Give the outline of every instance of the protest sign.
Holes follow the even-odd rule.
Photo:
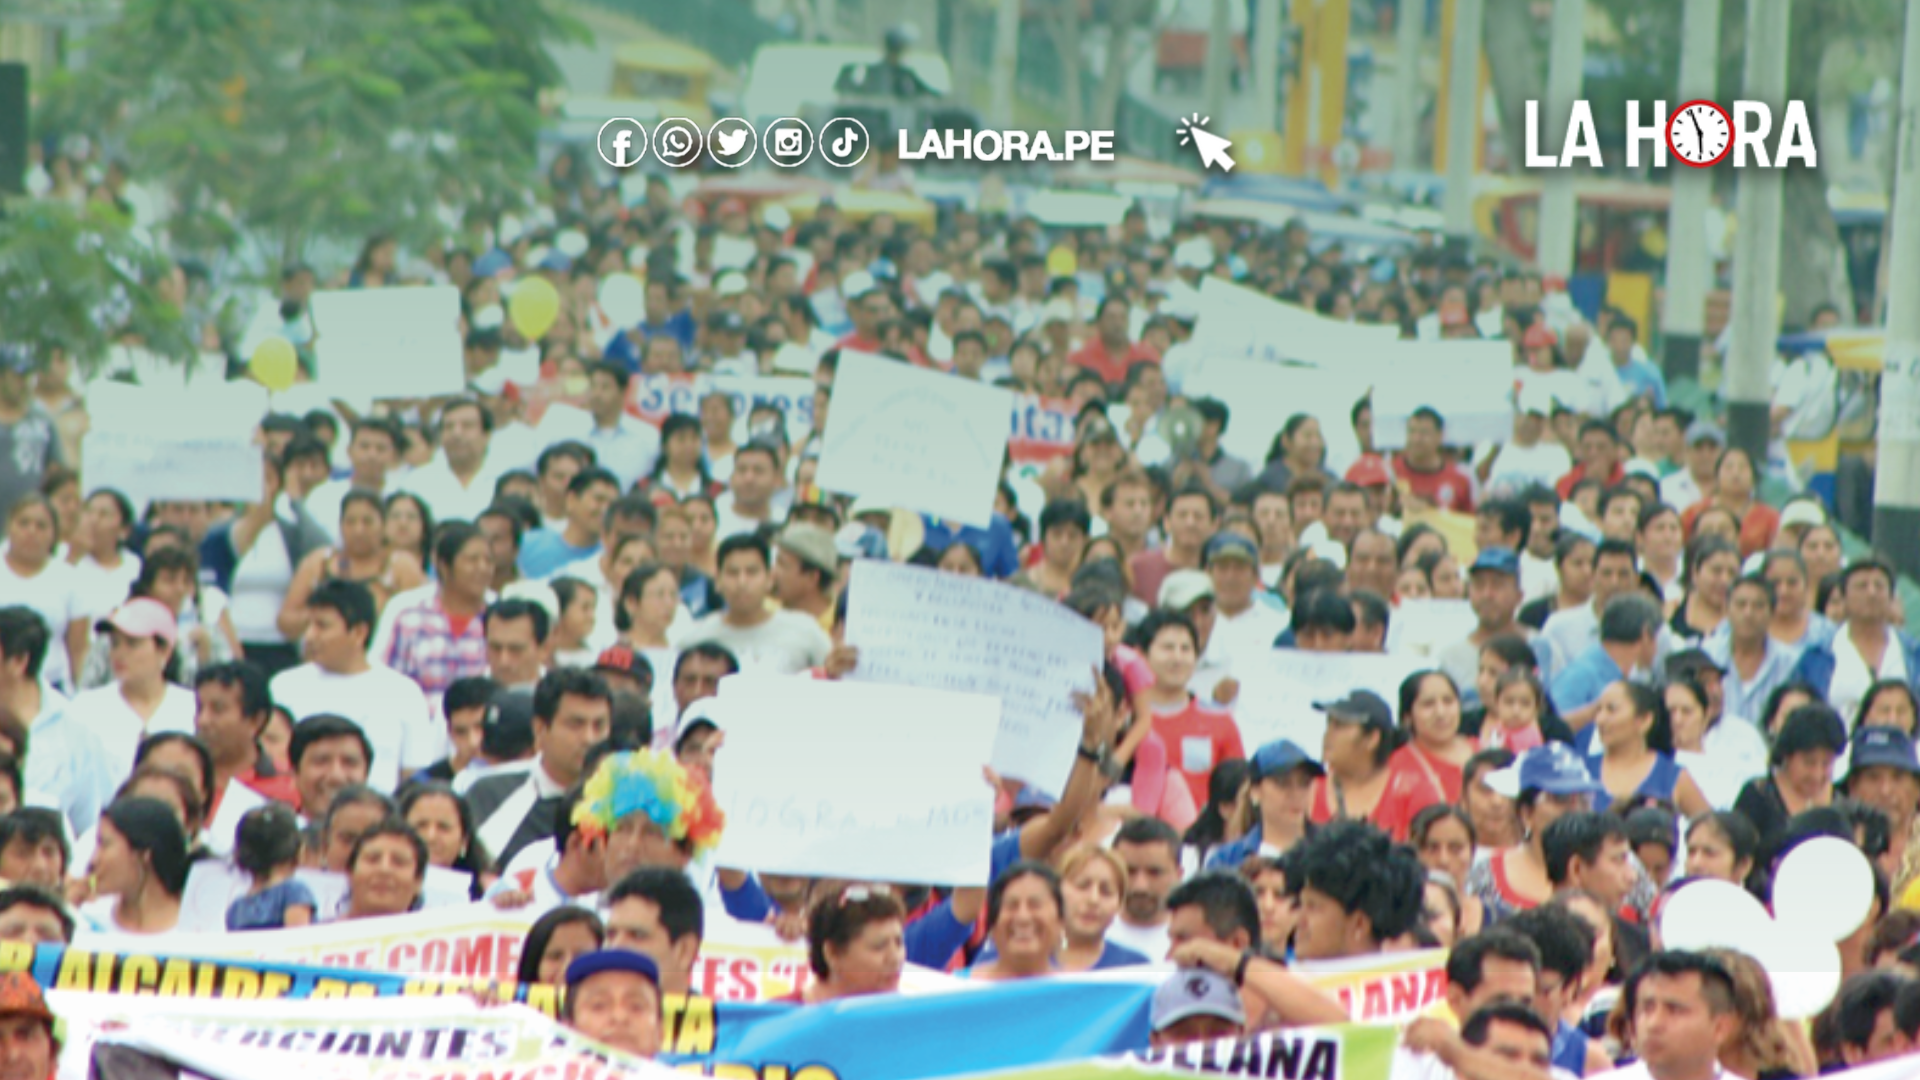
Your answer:
[[[833,399],[815,480],[825,490],[873,499],[881,504],[908,508],[984,529],[991,524],[994,497],[1010,432],[1012,392],[876,356],[843,352],[833,386]]]
[[[1384,1023],[1403,1024],[1415,1018],[1444,1011],[1445,1001],[1447,952],[1441,948],[1402,953],[1371,955],[1342,960],[1298,963],[1293,968],[1295,974],[1337,998],[1356,1023]]]
[[[987,885],[994,796],[982,776],[999,725],[1000,701],[985,695],[886,684],[735,676],[722,680],[717,705],[727,737],[713,787],[728,824],[718,858],[721,864],[764,872],[923,884]],[[875,757],[895,763],[889,769],[873,770]]]
[[[1470,445],[1481,442],[1504,442],[1511,437],[1513,424],[1513,352],[1510,342],[1474,340],[1433,342],[1395,341],[1353,357],[1352,370],[1368,373],[1372,387],[1374,447],[1383,451],[1404,448],[1406,423],[1416,408],[1432,408],[1444,419],[1449,445]]]
[[[1364,374],[1341,368],[1323,368],[1228,356],[1208,356],[1190,369],[1181,386],[1188,397],[1213,397],[1229,405],[1232,419],[1220,441],[1224,451],[1256,466],[1266,461],[1275,436],[1293,415],[1319,418],[1328,469],[1341,474],[1361,452],[1348,418],[1354,405],[1372,388]]]
[[[1428,659],[1434,658],[1443,649],[1465,638],[1477,628],[1478,621],[1468,600],[1423,598],[1402,600],[1391,616],[1387,645],[1388,653]]]
[[[1353,323],[1330,318],[1210,274],[1202,280],[1197,301],[1198,311],[1194,337],[1208,357],[1235,358],[1298,363],[1333,368],[1392,344],[1399,333],[1393,326]]]
[[[1422,664],[1417,657],[1388,654],[1318,653],[1294,649],[1276,649],[1262,655],[1260,663],[1235,672],[1242,685],[1233,712],[1245,746],[1255,747],[1278,738],[1292,739],[1308,753],[1318,757],[1325,730],[1325,716],[1315,705],[1339,699],[1358,689],[1374,691],[1397,714],[1400,683]]]
[[[1042,464],[1072,453],[1075,441],[1075,412],[1068,401],[1021,393],[1014,398],[1009,454],[1017,464]]]
[[[1092,691],[1094,670],[1104,661],[1104,640],[1100,628],[1049,598],[1014,586],[911,566],[862,560],[852,564],[845,641],[859,650],[859,661],[849,678],[998,696],[1002,703],[999,733],[993,744],[991,765],[1002,776],[1019,779],[1057,796],[1064,787],[1082,733],[1082,720],[1072,693]]]
[[[260,497],[262,478],[261,449],[254,444],[255,429],[268,410],[266,388],[248,381],[209,383],[191,390],[150,388],[98,379],[87,386],[88,433],[82,439],[81,465],[89,490],[111,487],[129,496],[139,513],[153,500],[210,500],[252,502]]]
[[[1137,1062],[1152,1067],[1155,1072],[1197,1072],[1228,1076],[1260,1077],[1269,1080],[1386,1080],[1391,1071],[1398,1032],[1394,1027],[1345,1025],[1332,1027],[1268,1031],[1246,1038],[1229,1037],[1188,1043],[1148,1051],[1114,1063],[1122,1069]]]
[[[463,392],[466,381],[460,325],[460,290],[451,285],[316,291],[309,301],[316,329],[314,345],[318,380],[331,396],[356,404],[381,399],[430,397]]]

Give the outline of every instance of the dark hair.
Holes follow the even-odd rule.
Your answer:
[[[171,898],[182,896],[191,866],[189,855],[189,839],[181,822],[166,804],[150,797],[134,796],[115,800],[101,814],[122,836],[134,851],[147,856],[155,879]]]
[[[1355,611],[1356,631],[1362,628],[1371,629],[1377,627],[1383,630],[1390,630],[1391,606],[1387,599],[1372,590],[1356,588],[1348,593],[1349,604]],[[1378,532],[1376,530],[1365,530],[1361,535]]]
[[[1542,966],[1541,951],[1528,937],[1509,928],[1495,927],[1457,941],[1448,956],[1445,967],[1448,984],[1470,994],[1480,986],[1484,978],[1484,965],[1489,956],[1525,964],[1537,972]]]
[[[205,742],[193,733],[182,731],[164,731],[149,735],[142,739],[136,750],[134,765],[136,770],[146,763],[152,751],[163,746],[177,744],[185,747],[194,755],[198,768],[198,780],[199,790],[195,798],[204,806],[212,800],[215,787],[215,768],[211,751]]]
[[[1905,695],[1915,711],[1916,720],[1920,720],[1920,697],[1906,681],[1899,679],[1880,679],[1873,682],[1861,698],[1852,730],[1857,731],[1864,725],[1871,710],[1881,696],[1891,693],[1899,693]]]
[[[1761,847],[1759,833],[1745,815],[1729,811],[1714,811],[1697,817],[1687,826],[1686,833],[1689,840],[1694,832],[1703,827],[1711,827],[1717,830],[1726,841],[1732,853],[1736,864],[1742,860],[1755,860]]]
[[[1432,828],[1446,820],[1455,821],[1465,829],[1470,846],[1477,845],[1478,835],[1470,814],[1464,808],[1452,804],[1436,803],[1423,808],[1415,814],[1409,826],[1408,841],[1417,851],[1425,846]],[[1475,758],[1492,752],[1481,751]],[[1471,759],[1469,765],[1475,764]]]
[[[1834,1003],[1834,1014],[1839,1036],[1843,1044],[1864,1049],[1871,1042],[1878,1015],[1894,1008],[1902,987],[1908,981],[1890,972],[1871,971],[1855,975],[1842,987]]]
[[[1041,512],[1038,521],[1040,536],[1044,537],[1049,530],[1062,525],[1075,525],[1084,533],[1091,532],[1091,515],[1085,503],[1077,499],[1055,499],[1046,503]]]
[[[1187,634],[1197,650],[1199,646],[1198,632],[1191,619],[1185,613],[1166,609],[1155,609],[1145,616],[1129,635],[1136,648],[1145,653],[1162,632],[1171,628],[1183,631]]]
[[[724,661],[728,666],[728,674],[738,673],[740,669],[739,661],[733,652],[724,646],[714,642],[699,642],[681,651],[675,661],[672,677],[677,680],[689,658]]]
[[[473,811],[466,797],[455,791],[449,783],[433,781],[411,784],[401,792],[397,815],[404,821],[414,806],[425,799],[434,797],[445,798],[453,802],[465,842],[460,853],[452,864],[452,868],[472,874],[483,874],[492,868],[494,862],[486,847],[477,834]]]
[[[611,486],[617,494],[623,489],[618,477],[610,471],[600,467],[590,465],[582,468],[570,481],[567,490],[567,495],[582,495],[595,485]]]
[[[273,709],[268,679],[263,669],[251,661],[237,660],[204,667],[196,675],[194,686],[196,691],[209,684],[217,684],[223,687],[238,688],[242,714],[246,716],[263,716]]]
[[[1309,887],[1335,901],[1346,912],[1364,914],[1370,922],[1372,939],[1380,943],[1406,934],[1421,918],[1426,871],[1410,849],[1394,844],[1386,834],[1366,821],[1335,821],[1301,840],[1288,856],[1286,870],[1290,894],[1296,895]]]
[[[489,705],[500,686],[488,676],[467,676],[455,680],[449,685],[443,697],[442,712],[450,717],[454,712]]]
[[[397,837],[405,839],[409,842],[416,860],[416,881],[424,881],[429,863],[429,858],[425,842],[414,830],[397,817],[388,816],[370,828],[357,839],[348,857],[346,868],[349,875],[369,843],[381,837]],[[328,813],[329,823],[334,809],[341,805],[342,801],[337,796]],[[415,907],[419,905],[419,898],[416,894]],[[386,804],[391,811],[391,803],[389,799]]]
[[[1796,754],[1825,747],[1837,755],[1846,751],[1847,738],[1843,720],[1834,709],[1816,696],[1816,700],[1796,707],[1789,712],[1775,738],[1770,755],[1770,764],[1777,767]]]
[[[1166,908],[1170,911],[1178,908],[1192,906],[1201,908],[1208,928],[1224,940],[1238,930],[1247,932],[1251,948],[1258,949],[1261,944],[1261,931],[1258,907],[1252,890],[1243,878],[1226,870],[1214,870],[1199,874],[1178,885],[1167,897]]]
[[[1502,535],[1518,533],[1518,541],[1513,545],[1516,550],[1524,549],[1529,539],[1532,521],[1527,503],[1511,498],[1497,498],[1480,503],[1475,516],[1494,519]]]
[[[589,927],[597,948],[604,944],[604,928],[599,917],[586,908],[569,904],[553,908],[540,917],[529,930],[522,946],[516,980],[523,984],[534,985],[539,983],[539,969],[543,956],[554,934],[563,927],[581,923]],[[604,364],[595,366],[596,373],[603,366],[611,367],[620,372],[624,383],[625,371],[617,365]]]
[[[365,732],[357,723],[336,714],[317,714],[303,719],[293,725],[289,745],[289,762],[296,771],[305,752],[313,743],[352,736],[359,742],[370,770],[374,760],[373,747]]]
[[[638,601],[653,578],[662,574],[673,575],[677,585],[678,579],[671,568],[659,563],[645,562],[628,574],[622,583],[620,592],[613,606],[613,618],[616,631],[625,632],[632,628],[632,620],[625,608],[625,602],[629,600]]]
[[[1358,619],[1349,600],[1332,588],[1317,588],[1302,595],[1292,609],[1290,622],[1292,631],[1297,637],[1309,631],[1331,632],[1349,636],[1358,628]],[[1295,594],[1301,592],[1296,579]]]
[[[1252,765],[1245,758],[1231,758],[1217,763],[1208,778],[1208,798],[1192,825],[1186,831],[1182,840],[1187,844],[1205,848],[1224,842],[1227,822],[1220,808],[1222,804],[1237,801],[1241,791],[1252,780]]]
[[[36,610],[23,605],[10,605],[0,608],[0,658],[24,657],[26,661],[24,674],[29,679],[37,679],[41,672],[50,642],[50,631]]]
[[[562,458],[570,459],[583,471],[593,466],[597,456],[588,446],[576,440],[564,440],[550,445],[543,449],[536,458],[535,467],[536,474],[543,478],[550,470],[551,465]]]
[[[1503,927],[1528,938],[1539,952],[1541,971],[1556,973],[1569,982],[1580,977],[1592,963],[1597,933],[1580,917],[1565,907],[1550,903],[1518,912],[1503,923]]]
[[[365,627],[370,638],[377,617],[374,599],[368,587],[361,582],[335,577],[322,582],[312,589],[307,604],[310,610],[316,607],[330,609],[339,615],[349,633],[358,627]]]
[[[1492,1027],[1496,1022],[1523,1028],[1531,1033],[1546,1039],[1551,1047],[1554,1032],[1528,1005],[1506,1002],[1495,1002],[1475,1011],[1461,1026],[1460,1038],[1467,1046],[1482,1047],[1490,1040]]]
[[[413,504],[422,521],[422,533],[419,549],[413,552],[421,561],[423,568],[431,569],[438,549],[436,545],[436,523],[430,507],[415,493],[401,489],[388,495],[384,501],[385,518],[391,519],[394,505],[403,500]],[[453,546],[452,555],[457,556],[459,547],[464,545],[465,539]]]
[[[1399,688],[1399,710],[1397,714],[1402,731],[1410,735],[1412,731],[1412,713],[1421,690],[1427,680],[1437,678],[1445,682],[1458,700],[1460,694],[1458,685],[1450,674],[1438,668],[1429,668],[1413,672],[1401,681]]]
[[[473,525],[460,521],[449,521],[440,526],[436,532],[430,532],[435,565],[450,569],[466,545],[476,539],[486,544],[485,536]]]
[[[1112,839],[1112,846],[1116,847],[1122,843],[1140,846],[1155,844],[1165,845],[1177,863],[1181,844],[1181,837],[1173,826],[1157,818],[1139,817],[1125,822]]]
[[[719,544],[715,558],[716,569],[723,569],[729,557],[743,551],[749,551],[757,554],[762,566],[770,569],[771,563],[770,547],[766,541],[754,533],[740,533],[728,537]]]
[[[458,398],[445,404],[441,409],[437,418],[437,426],[444,427],[450,414],[461,408],[473,408],[478,413],[483,432],[491,434],[494,429],[494,419],[490,410],[480,401],[474,398]]]
[[[1622,999],[1628,1016],[1633,1016],[1637,1011],[1637,997],[1642,980],[1650,976],[1672,978],[1693,974],[1699,977],[1703,997],[1713,1015],[1723,1015],[1734,1011],[1737,996],[1732,976],[1720,962],[1702,953],[1680,950],[1668,950],[1650,954],[1630,975],[1625,985]]]
[[[1586,811],[1569,813],[1558,818],[1543,831],[1541,838],[1544,863],[1549,882],[1557,888],[1567,884],[1572,860],[1577,857],[1588,863],[1596,862],[1609,842],[1615,840],[1631,843],[1623,820],[1614,814]]]
[[[61,900],[41,887],[24,884],[14,884],[0,890],[0,914],[19,906],[29,906],[52,912],[57,918],[62,928],[63,942],[72,943],[76,928],[75,920]]]
[[[265,877],[281,866],[297,863],[303,842],[299,820],[288,806],[277,802],[270,802],[246,813],[235,828],[233,858],[235,865],[257,878]]]
[[[19,805],[13,812],[0,817],[0,850],[4,848],[16,839],[35,847],[49,839],[57,841],[61,852],[61,873],[64,880],[71,858],[71,848],[68,840],[65,821],[59,811],[49,808]]]
[[[988,890],[987,903],[987,926],[989,930],[998,925],[1005,894],[1012,885],[1025,878],[1032,877],[1040,879],[1047,887],[1056,905],[1056,910],[1064,915],[1064,902],[1060,878],[1051,866],[1039,861],[1022,859],[1006,867],[993,881]],[[1176,834],[1173,841],[1177,853],[1178,838]],[[1166,826],[1170,833],[1172,826]]]
[[[609,910],[624,900],[637,898],[653,903],[659,910],[658,921],[667,934],[670,943],[678,941],[690,934],[699,939],[704,937],[704,910],[700,895],[684,872],[662,867],[649,867],[634,870],[615,884],[607,894],[605,907]]]
[[[543,720],[550,724],[556,717],[563,698],[567,696],[585,697],[605,701],[611,711],[613,700],[611,691],[603,677],[587,669],[556,667],[548,670],[534,689],[533,714],[536,722]]]
[[[822,897],[814,903],[809,913],[807,938],[810,967],[817,978],[824,980],[831,976],[827,956],[827,946],[845,949],[872,923],[906,919],[906,910],[900,899],[884,887],[849,885]],[[861,891],[866,893],[862,896],[854,896]]]

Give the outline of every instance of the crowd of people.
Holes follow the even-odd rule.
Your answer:
[[[1426,248],[1359,256],[1293,225],[1276,232],[1181,220],[1162,235],[1136,210],[1115,228],[1056,231],[950,208],[930,230],[822,205],[807,222],[733,197],[680,203],[660,177],[632,205],[563,158],[525,224],[403,258],[390,238],[375,237],[338,287],[447,282],[461,289],[467,394],[265,416],[259,498],[219,505],[88,486],[76,449],[86,399],[74,360],[24,342],[0,348],[0,879],[0,940],[286,928],[473,901],[533,915],[519,978],[567,987],[565,1021],[604,1043],[649,1057],[662,1047],[661,995],[689,993],[703,938],[719,919],[771,924],[810,957],[800,1004],[896,992],[908,963],[991,982],[1164,961],[1180,969],[1153,997],[1154,1045],[1343,1021],[1348,1011],[1311,978],[1316,964],[1443,947],[1453,1018],[1409,1024],[1399,1071],[1486,1079],[1598,1074],[1635,1060],[1653,1080],[1798,1077],[1920,1050],[1920,645],[1905,632],[1892,569],[1870,556],[1849,560],[1819,498],[1762,499],[1773,465],[1730,445],[1714,419],[1674,404],[1632,318],[1608,308],[1590,326],[1531,274]],[[867,557],[905,561],[1051,596],[1104,630],[1106,658],[1069,777],[998,778],[991,881],[963,887],[791,877],[715,863],[721,820],[707,782],[726,762],[717,685],[740,670],[833,680],[859,671],[845,636],[848,566]],[[1400,325],[1409,339],[1505,339],[1516,363],[1513,436],[1493,446],[1458,446],[1433,408],[1413,414],[1401,449],[1375,448],[1370,407],[1287,419],[1261,462],[1223,451],[1233,403],[1184,396],[1200,282],[1218,275],[1333,318]],[[851,351],[1009,387],[1069,410],[1072,432],[1048,463],[1008,469],[984,529],[822,490],[813,482],[841,356]],[[1841,946],[1846,983],[1810,1026],[1782,1020],[1753,957],[1662,948],[1657,914],[1678,888],[1717,879],[1766,895],[1781,858],[1820,836],[1856,843],[1876,868],[1873,913]],[[1395,702],[1359,687],[1322,703],[1324,739],[1246,744],[1234,714],[1275,650],[1409,657]],[[781,372],[813,376],[811,422],[719,392],[654,425],[636,406],[648,379]],[[291,265],[266,308],[311,369],[312,268]],[[214,862],[239,882],[218,926],[191,925],[182,902],[191,873]],[[533,275],[561,293],[561,316],[539,341],[524,339],[503,305]],[[1455,641],[1407,642],[1397,616],[1432,601],[1464,601],[1472,620]],[[607,275],[644,275],[645,316],[611,326],[594,298]],[[539,406],[575,402],[593,419],[584,438],[542,439]],[[0,981],[0,1024],[46,1012],[24,988]],[[1359,455],[1331,461],[1327,429],[1350,424]],[[1190,440],[1166,420],[1176,406],[1200,417]]]

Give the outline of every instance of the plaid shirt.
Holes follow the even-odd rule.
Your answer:
[[[432,700],[436,701],[455,680],[465,677],[486,675],[489,671],[483,620],[478,614],[468,622],[465,632],[456,637],[449,619],[436,594],[433,599],[418,606],[395,613],[391,641],[380,661],[416,681]]]

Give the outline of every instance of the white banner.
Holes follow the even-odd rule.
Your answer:
[[[1400,683],[1410,674],[1427,666],[1417,657],[1388,654],[1317,653],[1294,649],[1275,649],[1259,665],[1240,674],[1241,688],[1233,713],[1249,752],[1277,738],[1291,739],[1310,755],[1319,758],[1325,733],[1326,717],[1315,705],[1337,700],[1356,690],[1367,689],[1380,696],[1397,718]]]
[[[324,290],[313,293],[311,308],[316,329],[315,350],[318,382],[325,386],[329,395],[357,405],[378,399],[415,398],[461,393],[465,387],[464,345],[460,333],[460,291],[450,285],[347,290]]]

